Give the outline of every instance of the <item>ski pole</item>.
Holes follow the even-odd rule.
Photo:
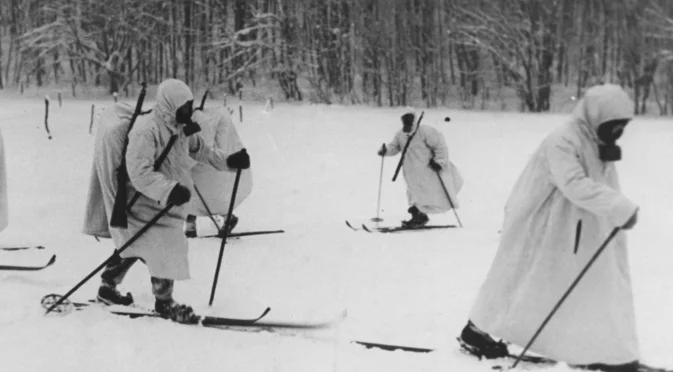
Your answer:
[[[574,254],[577,254],[578,251],[581,234],[582,228],[582,220],[580,219],[577,224],[576,229],[576,233],[574,250]]]
[[[164,208],[157,215],[144,226],[121,247],[118,249],[107,259],[63,296],[46,311],[45,316],[64,301],[97,273],[105,267],[115,256],[120,254],[129,247],[150,228],[174,206],[174,204],[170,203]]]
[[[579,282],[598,257],[616,235],[622,228],[618,227],[613,229],[609,235],[589,261],[569,288],[564,294],[543,322],[510,368],[511,369],[515,368],[523,357],[526,352],[537,338],[543,329]]]
[[[200,105],[195,111],[198,110],[203,111],[204,109],[205,103],[208,97],[209,93],[210,93],[208,89],[207,89],[204,94],[201,100]]]
[[[445,193],[449,201],[449,203],[455,215],[459,225],[462,229],[463,226],[460,220],[456,210],[449,193],[439,171],[435,171],[437,175]]]
[[[216,220],[214,219],[213,214],[207,204],[204,198],[195,184],[194,188],[198,196],[205,208],[211,220],[219,231],[220,228]]]
[[[221,244],[219,256],[213,283],[209,302],[209,306],[212,306],[214,299],[216,289],[223,255],[226,241],[229,233],[229,229],[231,218],[233,211],[234,205],[242,169],[238,167],[236,175],[229,208],[228,212]]]
[[[382,220],[380,217],[380,204],[381,200],[382,184],[383,174],[384,164],[384,160],[385,156],[381,155],[380,179],[379,182],[378,197],[376,215],[376,217],[371,219],[373,221],[377,222],[381,222]],[[382,145],[385,146],[385,143]]]

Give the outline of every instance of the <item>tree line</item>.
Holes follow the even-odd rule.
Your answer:
[[[429,108],[459,100],[463,107],[472,107],[505,91],[516,95],[522,111],[548,111],[555,87],[565,87],[580,96],[587,86],[603,82],[619,83],[633,93],[635,114],[647,113],[647,104],[654,102],[662,115],[673,110],[673,2],[664,0],[107,0],[5,0],[0,3],[0,88],[48,84],[105,85],[111,94],[125,89],[130,83],[144,81],[153,84],[170,77],[182,79],[189,85],[219,86],[233,94],[244,84],[277,84],[283,99],[396,106],[421,102]]]

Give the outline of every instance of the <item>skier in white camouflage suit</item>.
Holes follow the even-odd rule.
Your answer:
[[[197,216],[208,216],[209,212],[216,216],[221,216],[222,222],[218,233],[221,237],[224,232],[224,225],[230,204],[230,200],[235,180],[235,172],[230,169],[218,170],[208,164],[200,163],[193,167],[191,173],[194,184],[202,196],[203,200],[197,195],[191,199],[189,215],[187,216],[185,233],[188,238],[199,236],[197,229]],[[207,146],[211,146],[226,153],[233,153],[240,150],[244,147],[227,109],[223,108],[204,108],[193,113],[193,120],[199,123],[202,129],[200,133]],[[245,201],[252,191],[252,174],[250,169],[245,169],[241,173],[234,205],[234,210]],[[230,233],[239,221],[238,216],[232,213],[229,229]]]
[[[571,119],[548,136],[530,157],[507,202],[501,240],[497,253],[461,336],[462,341],[476,354],[490,358],[504,357],[509,354],[505,341],[524,347],[614,228],[630,229],[636,224],[638,207],[621,192],[615,162],[621,159],[621,150],[616,144],[632,115],[633,104],[626,93],[617,85],[603,85],[590,88],[574,110]],[[625,232],[619,232],[607,246],[531,346],[530,351],[580,368],[614,372],[636,372],[649,370],[640,363],[632,289]],[[503,339],[497,343],[490,335]],[[583,228],[577,229],[581,220]]]
[[[429,220],[428,213],[433,214],[443,213],[459,207],[457,194],[462,187],[463,181],[459,172],[449,159],[447,146],[443,134],[433,127],[425,125],[419,126],[416,120],[416,114],[409,108],[402,117],[402,129],[398,131],[390,143],[381,147],[378,152],[378,156],[393,156],[403,151],[410,136],[413,136],[403,160],[403,173],[407,186],[407,197],[411,219],[403,222],[406,227],[418,227],[426,225]],[[447,190],[437,176],[440,175]],[[447,198],[447,191],[451,199]]]
[[[152,291],[155,296],[155,311],[167,318],[180,322],[193,323],[198,319],[191,307],[177,303],[172,297],[174,281],[189,279],[188,244],[182,228],[191,194],[192,181],[190,171],[197,162],[205,162],[220,170],[241,168],[246,170],[250,165],[250,158],[245,151],[230,154],[208,147],[198,132],[201,128],[191,120],[193,101],[192,91],[182,82],[173,78],[163,82],[158,88],[155,106],[150,114],[138,118],[130,134],[126,158],[129,180],[126,186],[129,201],[137,191],[142,193],[128,213],[128,229],[110,227],[107,222],[112,214],[115,197],[117,190],[115,173],[119,165],[131,111],[118,106],[108,114],[104,114],[96,137],[93,169],[88,201],[84,232],[96,236],[111,237],[117,247],[121,247],[168,204],[174,205],[171,210],[141,236],[129,247],[108,264],[101,276],[102,280],[97,299],[108,304],[130,305],[134,302],[131,294],[123,295],[116,289],[132,265],[139,259],[146,264],[151,274]],[[171,137],[177,138],[167,157],[158,170],[154,170],[154,163],[168,143]],[[110,121],[103,124],[103,119]]]

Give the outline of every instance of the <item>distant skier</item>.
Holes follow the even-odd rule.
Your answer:
[[[7,184],[7,175],[5,157],[4,144],[4,140],[0,131],[0,232],[4,230],[8,225],[8,207]]]
[[[222,235],[228,211],[235,179],[235,172],[229,169],[219,171],[210,165],[201,163],[192,168],[191,173],[195,186],[201,194],[212,214],[223,216],[219,234]],[[217,149],[227,154],[239,151],[244,147],[234,126],[230,115],[227,109],[216,109],[204,108],[193,113],[193,119],[200,124],[202,130],[199,134],[204,138],[206,145]],[[197,237],[196,216],[208,216],[208,211],[200,198],[195,194],[191,199],[189,213],[187,217],[185,233],[187,237]],[[242,171],[236,196],[234,210],[249,196],[252,190],[252,175],[250,169]],[[235,227],[239,220],[237,216],[232,213],[229,232]]]
[[[621,150],[616,143],[632,116],[632,104],[627,94],[617,85],[602,85],[589,89],[576,107],[569,121],[550,134],[530,157],[507,202],[501,239],[497,253],[461,336],[462,341],[475,353],[490,358],[506,357],[508,350],[504,343],[495,341],[489,334],[500,337],[505,341],[524,347],[614,227],[630,229],[636,224],[638,207],[621,193],[615,163],[621,158]],[[606,371],[639,372],[639,352],[625,234],[620,232],[609,244],[533,344],[530,350],[556,360],[581,367]],[[579,245],[575,248],[578,220],[582,223]]]
[[[169,203],[176,205],[131,246],[108,265],[101,276],[102,282],[98,292],[98,299],[108,304],[130,305],[134,302],[131,294],[121,295],[117,288],[132,265],[139,259],[147,265],[151,275],[152,290],[155,297],[155,310],[164,317],[180,322],[193,322],[197,319],[191,307],[179,304],[172,297],[174,281],[189,279],[188,244],[182,228],[191,194],[192,181],[190,171],[197,161],[208,163],[217,169],[236,168],[247,169],[251,162],[246,152],[239,152],[228,156],[221,151],[206,146],[202,137],[195,133],[200,130],[199,125],[191,120],[193,100],[192,92],[183,82],[170,78],[159,85],[153,112],[138,118],[130,134],[126,158],[129,180],[127,186],[129,201],[137,190],[142,195],[128,212],[128,229],[112,228],[106,222],[110,220],[117,191],[115,172],[118,167],[131,112],[128,106],[118,105],[101,117],[95,143],[94,166],[89,193],[84,232],[96,236],[111,236],[116,246],[120,247],[143,227]],[[166,159],[158,170],[154,171],[154,163],[174,135],[176,139]]]
[[[393,156],[403,151],[410,137],[412,138],[403,160],[403,172],[407,187],[408,211],[411,215],[411,219],[402,222],[405,227],[418,227],[423,226],[429,222],[428,213],[433,214],[443,213],[459,207],[457,194],[462,187],[463,181],[459,172],[449,159],[447,146],[443,134],[436,129],[426,125],[420,126],[416,121],[416,116],[413,110],[407,110],[401,117],[402,127],[388,145],[383,145],[378,152],[378,156]],[[451,200],[447,196],[442,184],[438,177],[438,173],[442,178],[445,184]]]

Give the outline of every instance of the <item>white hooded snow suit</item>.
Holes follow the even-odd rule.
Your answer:
[[[130,134],[126,158],[129,180],[127,187],[128,202],[138,190],[142,194],[128,213],[128,229],[110,228],[107,224],[111,215],[117,189],[115,173],[121,159],[121,154],[132,111],[128,106],[118,105],[102,115],[96,137],[94,156],[94,166],[89,193],[84,232],[96,236],[111,236],[116,246],[120,247],[166,206],[169,194],[178,182],[192,189],[191,169],[198,161],[207,163],[220,170],[226,169],[226,154],[208,147],[198,133],[187,138],[175,120],[176,109],[193,98],[191,91],[182,81],[170,79],[163,82],[158,89],[155,106],[150,114],[138,117]],[[152,276],[157,278],[179,280],[189,278],[187,240],[182,230],[189,204],[175,206],[121,255],[122,258],[139,257],[146,263]],[[161,167],[156,172],[152,167],[173,134],[178,137]]]
[[[524,347],[537,329],[613,229],[624,225],[637,210],[637,206],[621,193],[614,163],[600,161],[596,131],[601,123],[612,120],[630,118],[633,105],[627,95],[618,85],[604,85],[589,89],[576,108],[570,121],[549,135],[531,157],[506,204],[504,224],[499,249],[469,317],[483,331]],[[620,231],[605,249],[539,336],[529,350],[569,364],[623,364],[639,359],[633,300],[625,234]],[[578,251],[574,253],[576,225],[580,219],[583,224]]]
[[[457,194],[463,186],[463,180],[458,170],[449,159],[448,150],[444,136],[435,128],[425,125],[418,126],[415,122],[409,134],[402,130],[398,131],[392,141],[386,145],[387,149],[385,156],[394,156],[401,152],[407,144],[409,136],[416,132],[409,145],[403,161],[403,173],[407,187],[407,197],[409,206],[416,206],[421,212],[434,214],[447,212],[452,209],[451,204],[435,171],[428,166],[431,159],[443,167],[439,173],[450,196],[453,207],[459,208]]]

